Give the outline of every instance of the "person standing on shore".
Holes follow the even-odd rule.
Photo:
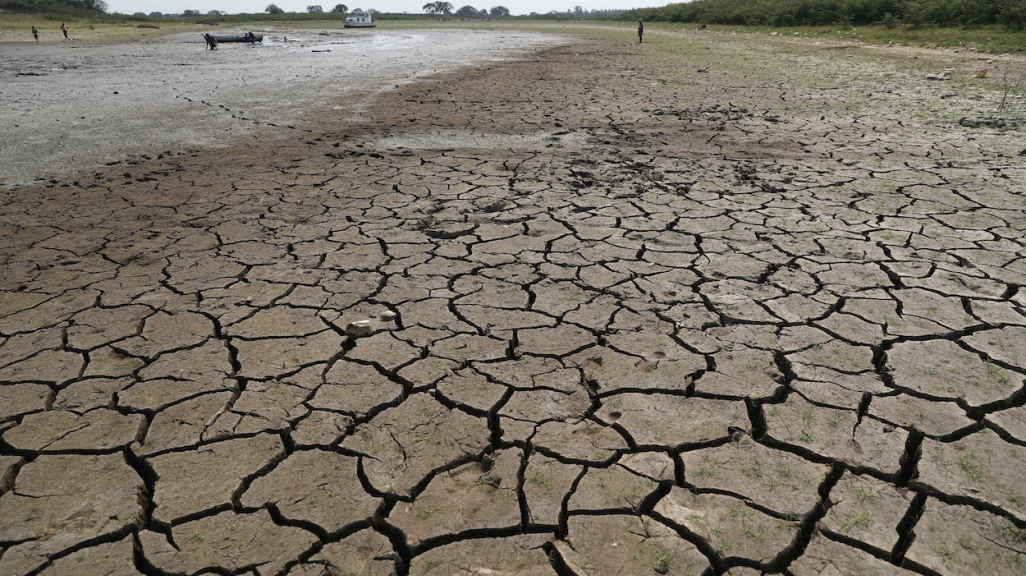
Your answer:
[[[34,25],[31,28],[31,32],[34,38],[37,43],[39,42],[38,31]]]
[[[71,40],[68,36],[68,28],[66,24],[67,23],[62,22],[60,28],[63,34],[64,40]]]
[[[638,24],[638,29],[637,34],[638,32],[639,43],[643,42],[642,41],[643,34],[644,30],[644,25],[641,19],[639,19]]]

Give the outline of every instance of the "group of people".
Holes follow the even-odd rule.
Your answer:
[[[68,28],[65,22],[61,22],[60,29],[63,35],[63,39],[67,41],[71,41],[68,34]],[[39,41],[39,33],[37,28],[33,25],[31,28],[31,32],[35,41],[38,43]]]

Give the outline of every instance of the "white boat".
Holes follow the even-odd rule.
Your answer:
[[[375,27],[377,23],[372,20],[372,15],[369,13],[361,11],[357,11],[350,16],[346,17],[344,23],[344,28],[366,28]]]

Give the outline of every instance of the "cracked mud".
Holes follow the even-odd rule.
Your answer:
[[[349,122],[333,109],[315,110],[290,138],[219,149],[180,148],[82,175],[2,192],[0,308],[0,574],[448,575],[453,574],[1024,574],[1026,568],[1026,343],[1025,285],[1026,175],[1019,131],[959,124],[994,109],[1001,87],[973,77],[981,63],[973,53],[909,53],[679,30],[638,46],[612,35],[585,37],[520,59],[437,75],[377,96],[363,122]],[[1006,58],[991,65],[1021,75],[1024,63]],[[928,82],[926,72],[951,69],[948,83]]]

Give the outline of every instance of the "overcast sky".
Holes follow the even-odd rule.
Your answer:
[[[269,4],[274,3],[287,12],[305,12],[308,5],[319,3],[326,12],[341,2],[350,8],[374,9],[381,12],[410,13],[423,13],[422,7],[429,0],[106,0],[110,11],[126,14],[159,12],[166,13],[180,13],[188,9],[206,13],[215,9],[231,13],[261,13]],[[579,5],[586,10],[599,9],[626,9],[666,5],[671,0],[590,0],[587,4],[582,0],[454,0],[448,0],[456,8],[469,4],[479,9],[489,9],[495,6],[505,6],[513,15],[524,15],[532,12],[545,13],[554,10],[565,12]]]

